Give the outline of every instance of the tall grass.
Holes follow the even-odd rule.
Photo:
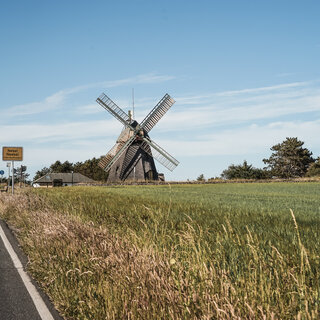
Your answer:
[[[66,319],[295,319],[319,319],[320,288],[320,259],[319,255],[320,205],[318,197],[320,184],[314,183],[298,184],[278,184],[240,185],[119,187],[107,188],[65,188],[23,193],[13,198],[9,196],[1,197],[0,213],[10,224],[14,225],[30,260],[29,270],[45,289]]]

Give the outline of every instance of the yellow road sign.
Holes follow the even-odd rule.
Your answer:
[[[3,151],[2,153],[3,157],[3,161],[22,161],[23,159],[23,147],[3,147]]]

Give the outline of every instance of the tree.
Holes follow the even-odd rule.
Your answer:
[[[51,172],[50,168],[45,167],[43,168],[42,169],[37,171],[33,179],[34,180],[36,180],[43,176],[44,176]]]
[[[306,176],[310,177],[315,176],[320,176],[320,157],[318,157],[315,162],[310,165],[306,174]]]
[[[227,169],[222,172],[221,177],[228,180],[231,179],[263,179],[268,178],[268,172],[262,169],[256,168],[251,165],[248,164],[246,160],[244,160],[243,164],[239,165],[237,165],[231,164]]]
[[[46,167],[36,172],[34,179],[35,180],[47,174],[52,172],[57,173],[66,173],[75,172],[80,173],[94,180],[99,181],[106,181],[108,177],[108,173],[107,173],[98,166],[100,159],[94,158],[82,162],[78,162],[75,164],[66,161],[62,163],[58,160],[54,163],[48,168]]]
[[[303,148],[304,143],[296,138],[291,138],[287,137],[283,142],[275,145],[270,149],[273,153],[271,155],[269,159],[263,159],[263,162],[268,165],[266,168],[271,170],[272,175],[276,177],[282,178],[301,177],[305,175],[310,165],[314,160],[312,157],[312,153],[307,148]]]
[[[26,173],[27,169],[27,166],[21,165],[21,166],[14,169],[14,177],[15,181],[20,182],[26,182],[26,181],[30,174]]]
[[[94,180],[99,181],[107,181],[108,175],[105,171],[98,166],[98,164],[101,158],[99,159],[98,159],[94,157],[94,158],[87,160],[83,162],[77,162],[74,166],[74,172],[78,172]]]
[[[73,164],[68,161],[66,161],[63,163],[62,164],[59,160],[50,166],[51,172],[60,173],[69,173],[73,171],[74,171],[74,169]]]
[[[201,181],[199,182],[204,181],[205,181],[205,179],[204,174],[200,174],[197,178],[197,181]]]

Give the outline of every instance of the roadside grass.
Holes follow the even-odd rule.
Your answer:
[[[320,183],[261,183],[255,184],[149,186],[85,187],[46,189],[23,192],[12,197],[7,194],[0,198],[0,214],[17,232],[22,245],[29,257],[29,270],[45,290],[66,319],[293,319],[319,319],[320,287],[320,202],[319,197]]]

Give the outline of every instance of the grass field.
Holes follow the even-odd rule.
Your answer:
[[[33,190],[16,195],[14,200],[10,195],[1,196],[1,214],[17,231],[21,242],[30,259],[29,270],[44,288],[66,319],[316,319],[320,317],[320,182],[307,183],[271,183],[153,186],[80,187]]]

